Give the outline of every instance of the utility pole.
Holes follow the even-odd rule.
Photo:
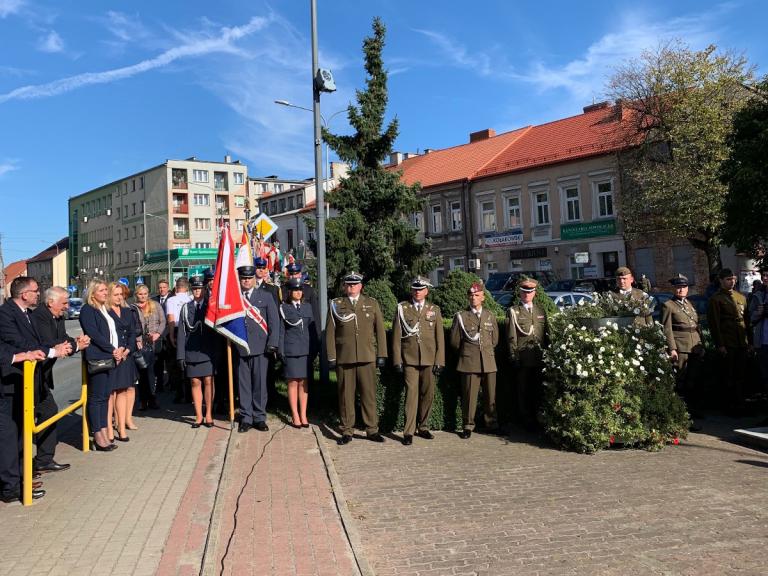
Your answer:
[[[2,250],[2,234],[0,234],[0,305],[4,303],[5,295],[5,283],[4,262]]]

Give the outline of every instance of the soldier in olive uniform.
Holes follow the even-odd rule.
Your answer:
[[[419,276],[414,279],[411,285],[411,300],[399,302],[393,322],[392,356],[395,369],[404,375],[406,389],[404,445],[411,445],[414,433],[425,439],[435,438],[427,427],[434,396],[434,376],[439,376],[445,364],[444,335],[440,308],[426,301],[428,291],[432,286],[429,281]]]
[[[346,297],[336,298],[330,302],[326,327],[326,344],[329,367],[336,368],[338,384],[339,406],[342,436],[338,441],[340,445],[348,444],[352,439],[355,420],[355,395],[359,388],[363,419],[368,439],[377,442],[385,441],[378,430],[378,418],[376,396],[376,367],[384,367],[387,354],[386,333],[378,301],[361,294],[363,277],[354,271],[344,278]]]
[[[701,356],[704,351],[701,341],[700,331],[696,309],[687,298],[689,286],[688,280],[684,275],[679,275],[669,281],[674,290],[674,297],[663,304],[661,321],[667,341],[670,358],[674,363],[678,371],[677,378],[678,388],[683,394],[690,392],[694,382],[691,376],[689,364],[693,357]]]
[[[743,406],[743,390],[744,368],[746,360],[747,341],[744,311],[746,307],[746,298],[734,289],[736,284],[736,277],[731,270],[726,268],[721,271],[719,275],[721,288],[709,299],[707,317],[713,342],[722,358],[722,392],[729,408],[738,410]]]
[[[495,316],[482,306],[485,298],[483,286],[479,283],[473,283],[468,292],[469,308],[457,313],[452,324],[450,339],[452,347],[457,350],[459,355],[457,370],[461,376],[463,429],[459,436],[464,439],[470,438],[475,426],[475,414],[477,406],[477,399],[480,388],[484,387],[484,416],[486,427],[490,429],[498,428],[496,405],[496,375],[497,369],[494,350],[499,338],[498,326]]]
[[[616,270],[617,288],[615,291],[609,293],[613,299],[624,302],[642,303],[646,303],[646,309],[642,309],[640,313],[635,318],[634,325],[639,326],[651,326],[655,323],[652,316],[653,308],[653,301],[647,293],[637,288],[632,287],[634,280],[631,270],[627,267],[622,266]]]
[[[533,303],[538,283],[535,279],[528,278],[521,281],[519,287],[521,301],[519,305],[510,307],[507,316],[507,333],[510,362],[516,377],[518,415],[526,427],[530,428],[534,426],[542,392],[543,349],[548,345],[548,324],[545,311]]]

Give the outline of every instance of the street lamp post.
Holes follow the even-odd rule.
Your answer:
[[[146,209],[143,213],[144,235],[144,263],[146,263],[147,253],[147,225],[146,220],[147,216],[156,218],[166,222],[166,228],[169,224],[168,219],[165,217],[146,212]],[[171,250],[169,241],[167,251],[167,280],[170,286],[172,282],[171,273],[171,267],[170,256]],[[167,234],[167,227],[166,232]]]

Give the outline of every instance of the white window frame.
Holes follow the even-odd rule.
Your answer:
[[[201,183],[209,183],[209,171],[205,170],[193,169],[193,181]]]
[[[443,230],[442,209],[442,204],[432,204],[430,207],[430,228],[432,234],[442,234]]]
[[[211,218],[195,218],[194,221],[195,226],[195,230],[200,231],[211,231]]]
[[[591,180],[592,193],[593,197],[593,220],[611,219],[616,218],[617,214],[616,208],[616,201],[615,180],[613,176]],[[601,197],[610,196],[611,206],[611,212],[607,214],[601,214]],[[600,185],[608,184],[610,187],[610,192],[600,192]]]
[[[449,202],[450,220],[450,228],[451,232],[460,232],[463,228],[463,221],[461,207],[461,201],[457,200]]]
[[[540,227],[551,226],[551,210],[550,193],[549,188],[541,188],[530,191],[532,220],[535,227]],[[545,222],[539,219],[539,208],[546,206],[545,211],[547,217]],[[546,202],[539,202],[538,195],[546,195]]]
[[[514,229],[523,229],[524,223],[521,188],[517,187],[515,188],[503,189],[502,194],[504,210],[504,221],[505,229],[509,230]],[[518,213],[519,224],[516,225],[512,223],[510,216],[510,209],[509,200],[516,199],[518,203],[517,209]]]
[[[581,193],[580,186],[578,181],[571,181],[563,183],[558,186],[560,195],[561,213],[560,221],[563,223],[577,223],[583,221],[583,208],[581,200]],[[576,218],[571,218],[569,212],[569,205],[575,203],[578,213]],[[576,190],[576,198],[568,198],[568,192]]]
[[[424,220],[423,216],[424,216],[423,212],[419,211],[411,214],[411,223],[414,228],[420,232],[424,232]]]
[[[481,233],[494,232],[498,230],[498,219],[496,201],[496,196],[494,192],[489,192],[482,195],[478,195],[476,202],[477,207],[478,229]],[[491,211],[486,211],[483,206],[487,203],[492,204],[493,208],[492,212],[493,218],[493,226],[487,226],[485,219],[486,215],[491,214]]]
[[[466,263],[465,256],[455,256],[449,258],[449,270],[459,269],[466,272]]]
[[[239,185],[245,184],[244,183],[244,173],[240,172],[233,172],[233,178],[234,184]]]
[[[210,206],[210,194],[206,193],[195,193],[193,196],[193,206]]]

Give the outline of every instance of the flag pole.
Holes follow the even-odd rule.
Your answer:
[[[227,349],[228,371],[229,404],[229,413],[231,426],[234,426],[234,404],[233,381],[233,373],[232,350],[232,345],[230,340],[227,340]]]

